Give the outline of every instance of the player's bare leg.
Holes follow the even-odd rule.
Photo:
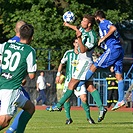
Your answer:
[[[12,118],[10,115],[1,115],[0,118],[0,131],[9,125],[10,121]]]

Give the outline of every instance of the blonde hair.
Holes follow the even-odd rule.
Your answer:
[[[26,24],[26,22],[22,20],[21,20],[17,22],[15,28],[15,32],[18,33],[19,33],[19,31],[22,25]]]

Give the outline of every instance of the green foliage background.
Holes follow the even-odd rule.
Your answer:
[[[31,45],[37,50],[37,57],[38,69],[47,69],[48,63],[48,52],[50,49],[51,57],[51,69],[56,69],[62,56],[66,50],[72,48],[72,43],[73,39],[75,36],[75,32],[63,26],[63,21],[62,16],[64,12],[69,10],[73,12],[74,12],[76,19],[74,23],[72,24],[79,25],[83,15],[84,14],[88,13],[89,14],[94,14],[94,13],[97,9],[101,9],[105,11],[107,15],[107,19],[109,19],[114,23],[122,22],[123,20],[130,19],[133,17],[133,4],[132,0],[98,0],[63,0],[28,0],[22,1],[24,0],[1,0],[0,3],[0,41],[3,42],[15,35],[14,31],[15,23],[19,20],[24,20],[28,23],[32,24],[33,25],[35,29],[34,40],[33,40]],[[96,32],[97,30],[97,25],[95,28]]]

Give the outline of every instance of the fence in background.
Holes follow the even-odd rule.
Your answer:
[[[107,76],[107,72],[102,72],[104,73],[99,72],[95,74],[95,77],[97,77],[93,79],[93,83],[97,90],[99,91],[102,102],[104,106],[107,106],[107,83],[106,78],[103,78]],[[125,94],[126,92],[130,86],[132,82],[133,78],[133,65],[131,65],[131,66],[127,73],[124,73],[124,86],[125,84],[124,88]],[[90,93],[88,93],[88,102],[90,106],[96,106],[96,104],[92,97]],[[81,102],[80,98],[77,98],[77,106],[81,106]]]
[[[50,105],[57,102],[56,87],[55,83],[56,71],[50,71],[46,70],[48,71],[44,71],[46,79],[46,82],[50,83],[52,85],[49,87],[47,87],[46,92],[47,100],[46,104],[49,105]],[[101,98],[104,106],[108,105],[107,104],[107,86],[106,77],[108,73],[108,72],[103,71],[105,72],[96,72],[94,75],[95,79],[94,77],[94,84],[96,88],[97,88],[100,93]],[[31,80],[27,77],[26,78],[27,82],[25,86],[26,89],[30,95],[32,101],[34,101],[38,95],[38,92],[36,90],[36,81],[40,71],[38,71],[36,75],[35,79]],[[124,73],[125,88],[125,92],[128,89],[131,84],[131,77],[130,79],[131,75],[133,78],[133,72],[131,71],[132,72],[128,72],[130,73],[130,77],[127,76],[127,73]],[[76,106],[81,106],[81,102],[79,98],[76,98],[76,97],[74,94],[71,99],[71,105]],[[92,106],[96,106],[96,105],[93,99],[89,93],[88,94],[88,101],[91,107]]]

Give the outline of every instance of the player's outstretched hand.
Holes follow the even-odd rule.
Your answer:
[[[81,38],[82,33],[78,30],[76,30],[76,34],[77,38]]]
[[[64,22],[63,25],[69,27],[70,24],[66,22]]]

